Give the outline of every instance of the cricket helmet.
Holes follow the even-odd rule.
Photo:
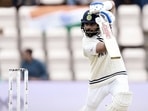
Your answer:
[[[86,36],[91,37],[98,34],[98,32],[100,32],[99,28],[99,24],[97,28],[97,29],[93,31],[89,31],[85,30],[84,25],[85,24],[90,24],[88,23],[92,24],[90,23],[94,24],[92,23],[97,24],[95,20],[98,16],[99,18],[99,15],[95,14],[90,14],[88,9],[83,15],[82,19],[81,20],[81,28],[84,32],[86,35]]]
[[[88,9],[84,14],[82,20],[81,18],[81,23],[96,23],[95,20],[96,16],[97,17],[99,16],[96,14],[90,14]]]

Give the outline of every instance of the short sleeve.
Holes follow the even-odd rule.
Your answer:
[[[85,40],[84,38],[83,43],[83,48],[84,54],[88,56],[91,55],[98,55],[98,52],[97,54],[96,49],[97,43],[101,42],[100,41],[96,39],[94,40],[95,39],[91,40],[92,39]]]

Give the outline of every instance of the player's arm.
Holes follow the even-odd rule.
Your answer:
[[[101,53],[106,52],[106,48],[104,42],[99,42],[98,44],[97,42],[96,49],[96,53]]]
[[[94,55],[98,55],[98,53],[106,52],[106,50],[104,42],[98,41],[100,40],[97,40],[93,41],[95,40],[87,41],[83,40],[83,47],[84,55],[87,56]]]

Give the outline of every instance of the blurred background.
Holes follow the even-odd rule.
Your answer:
[[[53,111],[75,111],[79,109],[83,105],[87,91],[87,81],[89,70],[89,64],[86,58],[83,56],[81,44],[81,40],[83,35],[81,30],[80,23],[82,17],[84,12],[88,9],[89,3],[94,0],[0,0],[0,92],[2,91],[0,98],[0,105],[2,111],[7,111],[7,106],[5,102],[7,97],[7,89],[8,91],[7,81],[9,77],[9,68],[20,68],[21,59],[21,51],[27,48],[31,48],[33,51],[33,57],[39,60],[45,64],[48,72],[49,77],[47,81],[30,81],[30,100],[35,102],[30,102],[30,106],[32,111],[41,111],[38,107],[34,108],[34,105],[37,104],[40,106],[42,99],[44,102],[43,95],[48,105],[44,105],[44,111],[48,110]],[[143,98],[140,100],[146,100],[145,97],[148,91],[147,86],[148,72],[148,4],[148,0],[114,0],[116,5],[115,15],[117,19],[113,25],[113,32],[116,37],[122,53],[129,76],[129,81],[132,89],[135,93],[135,101],[131,107],[130,111],[147,111],[148,107],[145,103],[147,102],[145,101],[139,104],[138,99]],[[41,89],[46,92],[36,92]],[[64,106],[60,104],[64,104],[63,100],[66,101]],[[59,107],[56,107],[57,103],[59,103]],[[33,100],[41,100],[40,102]],[[61,100],[58,99],[62,96]],[[59,94],[57,98],[57,93]],[[47,101],[47,97],[49,98]]]

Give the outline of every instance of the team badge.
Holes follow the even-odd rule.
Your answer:
[[[86,19],[89,21],[93,18],[92,17],[90,14],[88,14]]]

